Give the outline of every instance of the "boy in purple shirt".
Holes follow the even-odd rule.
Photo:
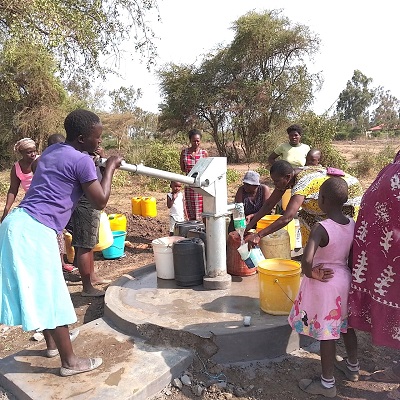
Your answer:
[[[56,144],[47,148],[40,158],[30,187],[23,201],[4,220],[0,227],[0,316],[0,323],[13,326],[21,325],[24,330],[42,330],[49,349],[58,350],[61,358],[60,376],[68,376],[92,370],[100,366],[102,362],[102,358],[79,358],[73,351],[69,334],[68,325],[76,321],[75,311],[63,276],[56,236],[65,226],[83,192],[95,208],[103,210],[109,198],[113,173],[120,165],[121,157],[110,157],[107,161],[102,181],[98,181],[94,164],[91,158],[81,151],[93,152],[101,143],[102,126],[99,117],[90,111],[76,109],[65,118],[64,126],[67,134],[65,143]]]

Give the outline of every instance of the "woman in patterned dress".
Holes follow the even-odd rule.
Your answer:
[[[191,146],[182,150],[180,158],[180,165],[181,169],[185,174],[189,173],[197,162],[202,158],[208,157],[207,151],[200,148],[200,144],[202,135],[201,131],[197,129],[191,129],[188,134]],[[195,192],[193,188],[189,186],[185,186],[185,201],[189,220],[195,220],[202,221],[203,203],[203,197],[199,193]]]
[[[300,169],[294,169],[287,161],[279,160],[274,163],[270,170],[270,174],[275,186],[274,190],[261,209],[255,215],[246,227],[246,231],[254,227],[260,218],[269,213],[282,197],[286,189],[291,189],[291,198],[282,216],[275,221],[270,225],[257,233],[252,235],[248,240],[252,245],[257,245],[262,237],[277,231],[285,226],[298,214],[303,244],[303,248],[307,242],[311,230],[316,223],[326,219],[326,215],[320,208],[318,204],[319,189],[324,182],[332,176],[340,176],[345,180],[348,185],[348,201],[344,204],[343,209],[344,214],[356,220],[363,191],[360,183],[357,178],[336,169],[318,166],[312,167],[304,167]]]
[[[352,281],[349,298],[349,324],[359,330],[370,332],[373,344],[400,350],[400,152],[398,152],[393,162],[385,167],[370,186],[362,198],[360,210],[356,225],[353,246]],[[374,372],[371,376],[374,380],[383,382],[400,383],[400,362],[395,366],[386,370]],[[388,394],[387,398],[400,399],[400,391],[396,390]]]

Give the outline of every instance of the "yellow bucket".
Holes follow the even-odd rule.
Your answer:
[[[127,231],[127,220],[125,215],[123,214],[109,214],[108,217],[110,225],[111,231]]]
[[[266,215],[263,217],[257,222],[256,231],[257,232],[267,227],[277,220],[281,215],[276,214],[274,215]],[[296,232],[295,223],[294,219],[288,223],[283,229],[287,230],[289,234],[290,242],[290,249],[292,250],[295,248],[296,244]]]
[[[298,293],[300,284],[300,276],[301,268],[300,263],[295,261],[275,258],[276,259],[267,259],[260,262],[257,267],[260,287],[260,308],[265,312],[274,315],[288,315],[292,307],[294,301]]]
[[[156,217],[157,215],[156,199],[153,197],[142,197],[141,206],[141,215],[144,217]]]
[[[72,264],[74,260],[75,255],[75,251],[73,246],[72,245],[72,235],[68,232],[64,231],[63,235],[64,237],[65,249],[67,260],[70,264]]]
[[[110,223],[108,217],[106,213],[102,211],[100,215],[99,236],[99,241],[97,245],[93,248],[93,251],[101,251],[111,246],[112,245],[114,240],[112,232],[110,227]]]
[[[285,210],[286,210],[288,204],[291,198],[291,189],[287,189],[284,193],[282,197],[282,209]]]
[[[142,215],[141,210],[141,205],[142,197],[133,197],[131,200],[132,210],[132,214],[135,215]]]

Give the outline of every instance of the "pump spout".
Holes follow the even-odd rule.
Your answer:
[[[139,174],[139,175],[143,175],[148,176],[179,182],[190,185],[193,185],[196,179],[191,177],[174,173],[153,168],[147,167],[142,164],[129,164],[123,161],[122,161],[121,165],[119,169],[121,170]],[[103,158],[99,162],[99,166],[105,166],[107,160]]]

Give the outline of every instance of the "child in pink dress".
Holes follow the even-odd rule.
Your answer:
[[[347,304],[351,278],[351,271],[348,264],[354,233],[354,221],[343,214],[342,207],[348,197],[348,186],[342,178],[332,177],[323,183],[320,188],[318,204],[327,215],[327,219],[316,224],[312,230],[302,258],[302,270],[304,274],[297,297],[288,318],[289,323],[295,332],[312,337],[320,341],[320,350],[322,371],[321,380],[301,379],[298,386],[304,391],[311,394],[318,394],[327,397],[336,397],[335,379],[333,374],[335,365],[346,374],[347,378],[353,381],[358,380],[359,367],[357,357],[357,340],[354,330],[347,326]],[[335,341],[339,339],[342,333],[348,357],[341,361],[335,361]]]

